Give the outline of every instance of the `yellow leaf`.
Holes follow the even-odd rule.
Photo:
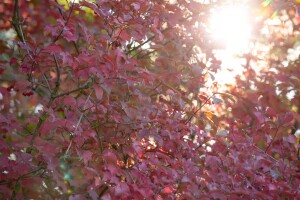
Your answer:
[[[211,121],[214,115],[213,113],[209,111],[204,111],[206,112],[203,112],[206,118],[210,119]]]

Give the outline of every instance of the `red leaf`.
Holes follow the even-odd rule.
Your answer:
[[[72,24],[67,24],[69,25],[64,27],[63,36],[66,40],[70,42],[70,41],[74,41],[74,43],[77,39],[76,35],[75,34],[74,29]]]
[[[62,50],[62,48],[58,45],[54,44],[50,46],[49,46],[44,49],[44,51],[48,52],[52,54],[60,53]]]
[[[117,158],[116,154],[112,151],[111,150],[107,150],[107,151],[103,153],[103,158],[107,163],[116,164],[117,162]]]
[[[90,151],[84,151],[82,154],[82,155],[85,165],[89,164],[88,163],[92,158],[93,153]]]
[[[290,112],[289,112],[285,113],[285,114],[280,116],[280,122],[283,124],[287,124],[291,122],[294,118],[293,119],[293,114]]]
[[[39,151],[47,156],[51,157],[50,158],[55,154],[59,152],[59,147],[54,144],[46,141],[40,138],[36,138],[36,146]],[[47,125],[45,124],[44,124],[45,126]]]
[[[103,91],[102,87],[98,86],[99,85],[94,85],[95,91],[96,96],[98,100],[101,100],[103,97]]]
[[[283,140],[284,141],[288,142],[292,144],[296,144],[297,142],[297,137],[294,135],[291,135],[284,137]]]
[[[65,97],[63,103],[64,101],[65,106],[69,106],[74,107],[76,106],[76,101],[74,97],[72,96],[67,96]]]
[[[122,196],[123,198],[128,195],[130,190],[129,189],[128,185],[125,183],[120,183],[114,188],[115,190],[115,195],[118,196]]]
[[[89,193],[89,195],[92,199],[93,200],[98,200],[98,195],[96,191],[92,190],[91,190],[87,192]],[[103,199],[102,197],[101,199]]]
[[[15,58],[13,58],[11,59],[9,64],[12,65],[16,63],[17,63],[17,59]]]
[[[265,122],[265,119],[262,113],[260,112],[254,112],[254,114],[258,123],[260,124]]]

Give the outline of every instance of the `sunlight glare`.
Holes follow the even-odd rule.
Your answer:
[[[212,15],[209,21],[209,30],[211,37],[211,39],[218,49],[215,52],[216,58],[222,61],[222,68],[220,72],[216,76],[216,80],[225,84],[234,82],[234,77],[237,75],[242,73],[243,69],[244,60],[240,60],[242,59],[237,56],[248,52],[250,43],[251,32],[252,30],[250,16],[250,11],[249,7],[238,5],[226,5],[212,11]]]
[[[251,26],[249,20],[249,15],[248,8],[244,6],[225,6],[213,11],[213,14],[210,20],[210,28],[212,35],[212,39],[216,42],[224,45],[227,52],[236,53],[240,53],[247,50],[247,47],[250,39],[251,31]]]

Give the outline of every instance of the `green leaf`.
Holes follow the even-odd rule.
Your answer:
[[[261,6],[265,7],[271,4],[273,0],[266,0],[260,4],[263,5]]]
[[[273,19],[277,16],[278,12],[276,9],[275,13],[274,11],[270,18]]]
[[[64,180],[69,180],[73,179],[73,177],[69,172],[64,175]]]

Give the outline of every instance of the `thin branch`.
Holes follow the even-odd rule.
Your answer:
[[[144,45],[151,41],[155,38],[156,38],[157,35],[153,35],[150,37],[145,41],[138,45],[139,46],[134,47],[125,53],[128,54],[129,54],[134,51],[140,48]],[[184,22],[190,18],[194,16],[192,15],[188,15],[187,17],[182,19],[181,21],[180,19],[180,22]],[[168,27],[162,30],[161,33],[163,33],[168,30],[173,28],[174,27],[176,26],[171,26],[173,27]]]
[[[84,113],[82,112],[77,123],[73,132],[74,135],[79,126],[83,117]],[[71,139],[67,149],[65,153],[65,155],[68,155],[68,153],[72,145],[72,141],[73,141],[71,137]],[[93,91],[91,91],[86,100],[83,106],[83,109],[85,109],[85,107],[90,98],[91,95]]]
[[[75,49],[77,54],[79,55],[80,53],[77,45],[74,40],[73,42],[72,40],[72,43]],[[66,18],[64,16],[62,11],[60,7],[58,7],[58,10],[63,19],[66,21]],[[57,0],[54,1],[58,4],[59,4]],[[74,0],[72,4],[73,6],[74,2]],[[70,17],[70,12],[69,15]]]
[[[259,151],[264,154],[268,157],[277,162],[278,162],[278,160],[272,156],[270,155],[266,152],[254,144],[251,146],[253,146]],[[250,138],[252,137],[248,136],[248,134],[243,131],[242,132],[246,137],[247,139]]]
[[[59,89],[60,85],[60,74],[59,65],[56,57],[54,53],[53,57],[55,62],[56,72],[57,77],[56,79],[55,86],[54,90],[51,95],[53,95],[55,99],[55,97]]]
[[[14,11],[13,17],[12,20],[12,25],[14,26],[15,30],[17,33],[17,35],[20,41],[26,45],[27,45],[22,29],[20,21],[21,17],[20,19],[20,10],[18,4],[18,0],[15,0]],[[37,64],[33,57],[28,49],[27,48],[27,52],[29,56],[34,63],[35,64]]]
[[[59,89],[60,83],[60,72],[58,63],[56,58],[54,54],[54,59],[56,67],[57,78],[55,83],[55,87],[51,94],[49,101],[46,107],[49,108],[50,108],[52,104],[56,97],[56,95]],[[43,123],[47,118],[47,112],[45,111],[44,110],[39,118],[37,125],[34,130],[32,136],[30,143],[30,146],[27,152],[30,153],[33,147],[34,141]]]
[[[267,153],[269,149],[274,142],[276,138],[280,128],[280,126],[278,126],[276,130],[275,135],[271,142],[270,143],[267,147],[265,151],[265,153]]]
[[[55,96],[55,98],[56,98],[68,95],[75,92],[85,89],[88,89],[89,87],[89,85],[87,84],[84,85],[75,89],[71,90],[67,92],[62,93]]]
[[[159,49],[155,49],[151,51],[150,51],[145,54],[140,56],[141,55],[137,55],[141,52],[139,52],[132,57],[137,56],[137,58],[142,59],[150,55],[158,50]],[[164,46],[171,42],[172,41],[176,40],[175,39],[171,39],[169,40],[162,45]]]
[[[95,131],[96,132],[98,141],[100,145],[100,150],[102,154],[103,150],[104,152],[103,145],[102,137],[98,130],[98,126],[93,126],[92,121],[90,121],[88,117],[85,115],[84,116],[86,119],[90,124],[90,125]]]
[[[36,86],[32,88],[34,91],[37,90],[38,87],[40,86],[44,88],[49,89],[48,86],[42,83],[38,82],[34,82],[33,80],[29,80],[30,83],[34,86]]]
[[[128,170],[127,167],[125,170],[126,172],[129,176],[131,180],[135,185],[136,183],[136,179],[133,178],[131,174]]]
[[[156,148],[156,147],[152,149],[147,149],[146,148],[145,153],[150,152],[155,152],[153,153],[157,152],[161,153],[173,159],[177,158],[173,155],[159,148]]]
[[[212,95],[206,99],[206,100],[193,114],[186,120],[185,124],[189,123],[193,118],[203,107],[203,106],[207,104],[210,99],[211,99],[214,94]]]
[[[129,54],[134,51],[138,49],[144,45],[152,40],[157,36],[155,35],[154,35],[150,37],[145,41],[138,45],[139,46],[134,47],[127,52],[127,54]]]
[[[27,45],[22,29],[20,21],[20,10],[18,4],[19,1],[17,0],[15,0],[14,8],[14,12],[12,20],[12,25],[13,25],[18,37],[20,41],[26,45]],[[30,52],[29,49],[26,50],[31,60],[33,61],[33,65],[37,65],[37,63],[33,57],[31,52]],[[43,72],[42,75],[46,82],[48,88],[50,92],[52,92],[51,89],[50,85],[47,79],[47,78]],[[31,79],[31,77],[28,78]]]
[[[50,92],[51,94],[52,92],[52,90],[49,83],[47,78],[43,72],[42,75],[47,85],[47,87]]]
[[[98,197],[100,200],[101,198],[109,188],[105,183],[104,187],[100,193]]]
[[[38,169],[33,170],[29,172],[19,176],[18,178],[12,179],[8,181],[9,180],[0,181],[0,185],[10,184],[10,183],[19,181],[21,179],[27,178],[28,176],[37,172],[46,168],[42,167],[39,167]]]
[[[263,153],[268,157],[272,159],[274,161],[279,162],[277,159],[270,155],[260,148],[255,145],[253,145],[256,149],[262,153]]]
[[[23,33],[21,29],[20,22],[20,12],[18,4],[18,0],[15,0],[14,9],[12,21],[12,25],[13,25],[17,34],[17,35],[21,42],[25,43],[25,41]]]
[[[58,8],[60,13],[61,13],[62,16],[65,21],[65,22],[64,26],[59,33],[54,39],[52,42],[53,43],[55,43],[59,38],[62,34],[64,30],[64,28],[68,24],[71,14],[72,13],[75,1],[76,0],[73,0],[71,5],[69,13],[66,19],[64,17],[62,14],[62,10],[61,12],[60,8]]]

